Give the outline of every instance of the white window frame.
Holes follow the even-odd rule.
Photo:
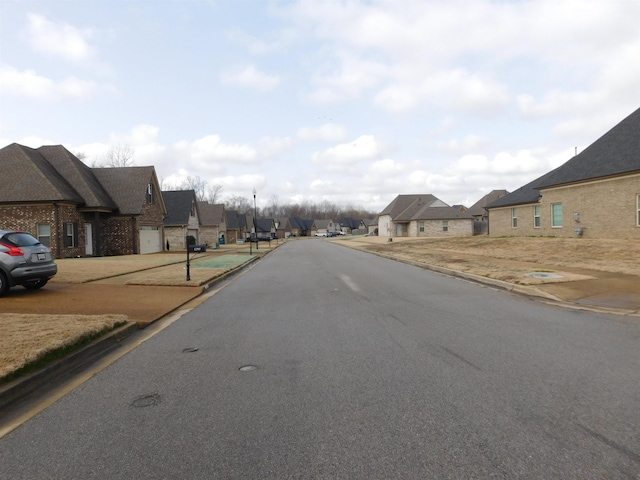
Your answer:
[[[540,228],[541,226],[541,206],[539,205],[534,205],[534,228]]]
[[[37,224],[36,228],[37,230],[37,238],[40,243],[48,247],[51,247],[51,225],[49,224]],[[48,235],[41,234],[41,228],[45,228],[45,226],[48,231]],[[44,241],[42,240],[47,239]]]
[[[425,231],[425,222],[423,221],[419,221],[419,231],[420,233],[424,233]]]
[[[65,233],[64,231],[65,236],[68,240],[65,243],[66,248],[74,248],[76,247],[75,242],[75,227],[73,222],[68,222],[64,224]]]
[[[563,205],[560,201],[556,203],[552,203],[551,206],[551,224],[552,228],[563,228]],[[559,224],[556,224],[556,216],[554,212],[555,207],[556,207],[558,206],[560,207],[560,211]]]
[[[443,220],[442,224],[443,232],[448,232],[449,230],[449,224],[448,220]]]
[[[513,207],[512,209],[511,207],[511,220],[512,218],[511,224],[512,228],[517,228],[518,226],[518,209],[517,207]]]
[[[640,228],[640,194],[639,193],[636,197],[637,199],[637,226],[639,226]]]

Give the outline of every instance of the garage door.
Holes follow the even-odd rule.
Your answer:
[[[140,254],[154,253],[163,251],[162,246],[162,240],[160,227],[155,226],[141,226],[139,231],[140,239]]]

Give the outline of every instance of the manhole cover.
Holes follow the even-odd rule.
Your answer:
[[[156,393],[147,394],[141,395],[135,398],[130,404],[131,407],[138,408],[142,408],[147,407],[154,406],[159,404],[161,400],[160,395]]]
[[[257,370],[257,366],[251,365],[246,365],[239,368],[241,369],[238,369],[242,372],[247,372]]]
[[[563,278],[563,276],[555,273],[547,272],[533,272],[531,273],[527,273],[526,276],[537,278]]]
[[[193,353],[198,351],[200,349],[197,347],[185,347],[182,352],[185,353]]]

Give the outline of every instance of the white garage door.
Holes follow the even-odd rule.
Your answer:
[[[161,232],[160,228],[155,226],[141,226],[139,231],[140,237],[140,254],[154,253],[163,251]]]

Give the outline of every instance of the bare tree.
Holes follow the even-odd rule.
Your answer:
[[[83,152],[80,151],[76,152],[72,152],[73,155],[80,160],[83,161],[87,158],[87,155]]]
[[[207,201],[211,204],[216,204],[219,200],[224,188],[222,184],[215,184],[208,187],[207,192]]]
[[[206,195],[205,193],[207,182],[203,180],[198,176],[193,177],[187,176],[186,180],[181,184],[180,190],[194,190],[198,201],[206,201]]]
[[[242,214],[243,213],[253,213],[252,203],[246,198],[241,196],[233,196],[226,199],[225,204],[226,210],[235,210]]]
[[[131,147],[127,145],[112,145],[110,148],[105,157],[101,160],[94,161],[93,167],[104,168],[129,167],[133,166],[135,164],[134,159],[135,150]]]

